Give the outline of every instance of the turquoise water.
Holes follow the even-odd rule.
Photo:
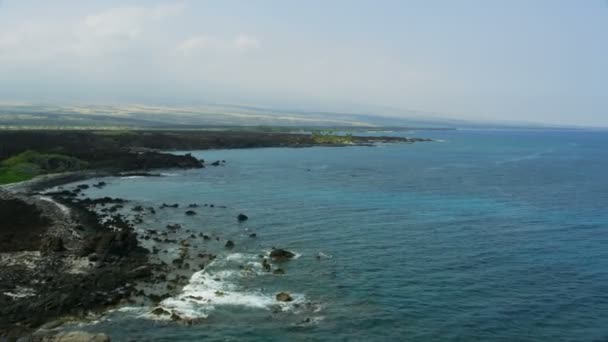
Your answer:
[[[155,207],[163,203],[214,203],[216,208],[197,209],[198,215],[186,218],[182,209],[167,209],[155,217],[147,217],[141,227],[159,229],[175,221],[194,231],[213,234],[235,241],[236,247],[228,252],[219,241],[203,247],[220,255],[217,262],[205,271],[209,277],[192,288],[192,293],[206,293],[219,287],[233,292],[213,305],[192,305],[188,308],[207,318],[192,327],[153,319],[143,313],[150,308],[117,311],[83,329],[107,332],[117,341],[139,340],[158,341],[288,341],[434,341],[454,340],[557,341],[600,341],[608,337],[608,133],[576,131],[474,131],[418,132],[414,135],[442,140],[437,142],[370,147],[199,151],[194,155],[209,160],[226,159],[226,166],[184,171],[158,178],[110,179],[107,188],[90,190],[88,195],[121,197]],[[300,256],[282,266],[286,274],[280,277],[258,272],[259,255],[274,246],[295,251]],[[294,294],[297,305],[277,307],[272,298],[280,290]],[[240,211],[251,217],[245,224],[238,224],[235,218]],[[242,272],[242,265],[253,268],[253,272]],[[259,235],[254,239],[247,237],[252,231]]]

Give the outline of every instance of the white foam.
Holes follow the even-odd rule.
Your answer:
[[[244,262],[251,259],[252,257],[252,255],[245,254],[241,253],[235,253],[228,255],[226,258],[227,261],[242,262]]]
[[[144,176],[124,176],[122,177],[119,178],[125,180],[132,179],[137,179],[144,178]]]
[[[322,259],[322,258],[326,258],[328,259],[333,257],[332,255],[321,252],[320,251],[317,255],[317,258]]]
[[[158,306],[166,311],[168,315],[147,315],[156,319],[170,319],[170,315],[176,315],[184,320],[194,320],[207,318],[210,313],[218,306],[236,306],[257,309],[269,309],[273,307],[285,311],[290,310],[294,304],[304,303],[305,297],[301,294],[291,294],[293,301],[288,303],[276,301],[274,294],[268,294],[261,291],[243,291],[229,280],[238,277],[242,272],[230,270],[223,270],[210,275],[205,269],[193,274],[189,282],[178,296],[165,299]]]

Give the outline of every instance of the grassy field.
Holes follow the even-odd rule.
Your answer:
[[[323,131],[317,130],[313,130],[311,136],[311,140],[316,144],[330,144],[345,145],[353,143],[353,138],[352,134],[336,134],[330,130]]]
[[[39,153],[34,151],[28,150],[0,162],[0,184],[5,184],[27,180],[39,175],[52,173],[56,173],[81,170],[86,168],[88,164],[85,162],[75,158],[59,154],[47,154]]]

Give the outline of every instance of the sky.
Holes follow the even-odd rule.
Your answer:
[[[0,0],[0,100],[11,101],[101,103],[222,103],[245,104],[277,108],[382,113],[384,108],[391,115],[408,115],[408,109],[451,118],[536,122],[608,127],[608,0],[411,0],[233,0],[201,1],[25,0]]]

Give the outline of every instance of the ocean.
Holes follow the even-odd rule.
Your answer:
[[[167,224],[178,223],[195,234],[202,233],[221,239],[197,243],[198,248],[218,255],[211,265],[195,273],[181,293],[160,303],[166,308],[199,319],[191,327],[151,315],[152,307],[123,307],[91,322],[72,324],[67,328],[107,333],[116,341],[482,341],[608,341],[608,133],[603,131],[513,130],[460,130],[456,131],[421,131],[390,134],[433,138],[434,142],[357,147],[278,148],[199,151],[187,151],[208,161],[225,160],[225,165],[194,170],[166,170],[163,177],[106,178],[106,188],[85,190],[89,197],[120,197],[145,206],[159,207],[163,203],[180,203],[180,208],[157,209],[158,215],[145,216],[138,228],[164,230]],[[286,271],[282,276],[263,271],[260,258],[274,247],[296,252],[295,259],[272,266]],[[278,304],[275,295],[286,290],[295,300]],[[185,204],[200,203],[194,216],[184,216]],[[180,249],[168,246],[164,254],[169,258]],[[241,212],[250,218],[240,224],[235,218]],[[236,244],[232,250],[223,247],[228,238]]]

